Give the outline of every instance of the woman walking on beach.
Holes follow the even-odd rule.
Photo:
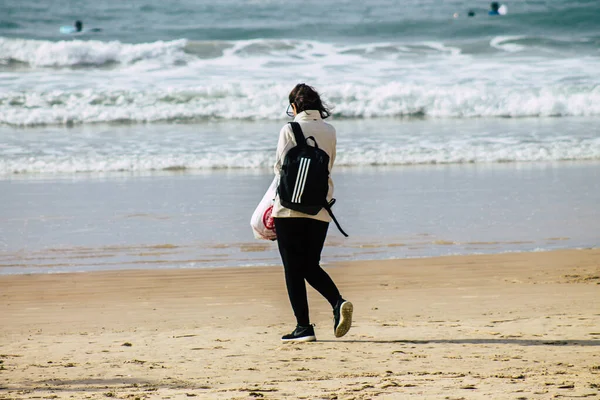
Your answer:
[[[303,342],[315,341],[316,337],[310,321],[305,280],[329,301],[333,309],[334,319],[334,332],[336,337],[342,337],[348,332],[351,326],[353,307],[351,303],[343,299],[337,287],[330,277],[320,266],[320,258],[331,217],[323,207],[316,215],[310,215],[284,207],[277,195],[274,203],[272,215],[274,217],[278,246],[284,267],[286,284],[289,297],[298,324],[293,332],[282,337],[282,341]],[[318,147],[326,152],[329,157],[329,173],[333,166],[336,153],[336,132],[334,127],[322,120],[330,116],[330,112],[323,104],[318,93],[310,86],[298,83],[289,94],[288,116],[294,116],[294,122],[298,122],[305,137],[313,137]],[[276,175],[280,177],[284,159],[289,150],[297,145],[291,124],[286,124],[280,132],[274,169]],[[327,201],[331,201],[333,194],[333,183],[330,175]]]

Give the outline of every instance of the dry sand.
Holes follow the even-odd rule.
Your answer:
[[[285,290],[282,271],[279,267],[260,268],[107,272],[72,274],[0,276],[0,398],[17,399],[49,398],[70,399],[131,399],[246,398],[367,399],[371,398],[498,399],[600,398],[600,249],[343,263],[326,268],[346,296],[355,306],[355,324],[346,337],[334,339],[330,306],[313,291],[309,291],[312,322],[316,324],[317,343],[283,344],[278,339],[293,328],[294,321]]]

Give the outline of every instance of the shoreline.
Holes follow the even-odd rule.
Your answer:
[[[0,395],[15,399],[84,397],[94,399],[109,397],[150,399],[217,398],[359,398],[461,398],[515,398],[544,399],[554,396],[600,396],[600,365],[596,357],[600,342],[600,249],[589,249],[372,261],[339,262],[325,267],[345,297],[355,304],[354,326],[347,336],[335,340],[331,326],[331,311],[325,301],[310,288],[311,322],[316,323],[316,344],[281,344],[278,338],[295,324],[285,290],[282,268],[266,267],[108,271],[62,274],[0,275],[0,366]]]
[[[179,266],[169,266],[161,267],[162,264],[169,264],[169,261],[149,261],[145,262],[126,262],[122,263],[116,262],[109,264],[97,264],[104,265],[139,264],[144,266],[137,268],[132,268],[65,270],[49,270],[42,272],[32,269],[36,267],[23,267],[24,269],[33,268],[28,272],[8,272],[4,273],[0,269],[0,277],[23,276],[50,275],[90,274],[135,273],[147,271],[177,271],[198,270],[209,271],[227,269],[225,270],[265,269],[282,268],[281,263],[270,264],[214,265],[209,264],[215,261],[209,261],[206,266],[183,267]],[[494,256],[520,254],[527,254],[578,251],[591,251],[598,250],[598,247],[593,246],[589,247],[539,248],[528,250],[507,250],[495,253],[492,248],[487,252],[463,253],[436,255],[413,256],[385,258],[368,258],[368,255],[363,258],[357,258],[353,260],[321,260],[321,265],[325,268],[331,268],[345,264],[382,262],[387,263],[401,262],[405,260],[419,260],[460,257]],[[241,243],[239,246],[264,250],[277,253],[276,248],[269,248],[270,242],[261,240],[256,242]],[[360,247],[369,248],[382,248],[397,246],[392,243],[365,243]],[[132,246],[131,249],[140,248],[157,249],[177,247],[169,244],[138,246]],[[499,245],[505,243],[500,242],[474,242],[465,244],[480,245]],[[446,241],[438,241],[440,246],[461,245],[465,243]],[[57,267],[73,267],[68,264],[58,264],[56,265],[43,265],[42,267],[50,268]],[[558,237],[546,239],[550,241],[560,242],[569,238]],[[9,269],[22,267],[9,265]],[[531,242],[514,242],[515,244]],[[74,249],[64,249],[64,251],[71,251]],[[50,251],[58,251],[58,249],[50,249]],[[325,247],[332,245],[326,243]],[[92,267],[97,266],[92,263]]]

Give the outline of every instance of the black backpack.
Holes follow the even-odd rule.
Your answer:
[[[311,215],[317,215],[321,209],[325,208],[342,234],[347,237],[348,235],[343,231],[331,210],[335,200],[327,201],[329,172],[328,168],[330,157],[324,150],[320,149],[314,137],[305,138],[300,125],[296,122],[290,122],[296,141],[296,146],[290,149],[284,158],[281,169],[279,185],[277,191],[282,205],[287,208]],[[314,147],[307,144],[308,139],[314,141]]]

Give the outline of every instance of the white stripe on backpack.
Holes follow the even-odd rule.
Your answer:
[[[301,158],[297,178],[296,180],[292,197],[292,202],[296,203],[300,203],[304,190],[308,173],[310,162],[311,160],[308,158]]]

